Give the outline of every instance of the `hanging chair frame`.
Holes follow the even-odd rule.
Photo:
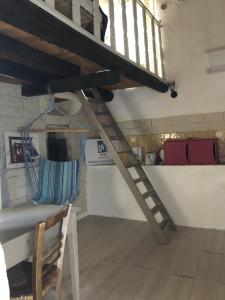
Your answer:
[[[30,188],[31,198],[35,203],[34,197],[40,193],[41,169],[41,165],[44,161],[41,157],[39,153],[35,156],[35,149],[33,146],[32,139],[30,133],[34,132],[38,133],[39,132],[45,133],[56,132],[64,132],[80,134],[80,156],[78,162],[79,162],[77,174],[77,179],[74,184],[75,186],[72,190],[71,199],[64,203],[63,204],[70,202],[70,203],[76,200],[76,198],[80,191],[79,187],[80,185],[81,166],[84,159],[84,150],[86,139],[86,134],[89,130],[79,123],[78,128],[71,128],[71,120],[69,116],[62,110],[58,106],[51,98],[48,108],[37,116],[29,123],[25,126],[19,129],[20,134],[21,133],[25,164],[27,173],[28,184]],[[68,126],[67,128],[47,128],[43,129],[31,128],[37,121],[41,120],[45,117],[47,120],[47,115],[54,110],[55,110],[67,120]],[[76,162],[72,160],[69,163]],[[53,164],[57,162],[52,162]],[[59,204],[59,201],[56,202]],[[29,151],[26,150],[29,149]],[[29,154],[26,153],[29,152]]]

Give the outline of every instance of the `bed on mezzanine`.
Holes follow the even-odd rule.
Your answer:
[[[129,41],[128,30],[127,18],[125,8],[125,1],[122,1],[122,20],[124,43],[124,55],[115,50],[116,38],[116,31],[112,20],[116,11],[112,14],[113,0],[109,0],[109,13],[107,17],[110,23],[108,26],[110,30],[111,47],[102,41],[102,11],[97,0],[47,0],[43,1],[37,0],[0,0],[0,81],[18,83],[24,85],[23,94],[27,96],[39,95],[46,93],[46,83],[52,83],[54,93],[91,87],[102,87],[109,90],[123,89],[133,87],[146,86],[160,92],[166,92],[168,88],[163,76],[163,72],[158,70],[162,67],[162,50],[155,40],[156,35],[160,36],[160,25],[139,0],[133,0],[132,3],[137,3],[146,15],[143,20],[143,39],[140,39],[140,33],[138,28],[137,11],[138,6],[133,5],[134,24],[134,39]],[[129,42],[134,42],[136,63],[130,59],[128,46]],[[143,41],[144,52],[139,49],[138,40]],[[152,31],[152,36],[148,39],[148,28]],[[153,38],[153,44],[150,44],[150,38]],[[145,57],[143,64],[142,59],[143,52]],[[153,56],[153,63],[149,60]]]

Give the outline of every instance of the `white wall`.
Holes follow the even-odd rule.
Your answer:
[[[121,121],[126,120],[164,117],[177,115],[223,111],[225,110],[225,72],[208,75],[205,71],[205,60],[204,55],[205,51],[221,47],[225,47],[225,36],[224,32],[225,24],[225,0],[186,0],[182,1],[174,0],[168,1],[168,7],[165,11],[161,11],[161,16],[163,27],[163,32],[166,78],[170,80],[176,79],[179,95],[178,100],[171,100],[168,94],[160,94],[148,88],[139,88],[115,92],[116,96],[114,103],[110,104],[110,108],[117,120]]]
[[[225,166],[144,166],[148,175],[176,224],[186,226],[205,228],[225,229]],[[90,214],[124,218],[139,220],[145,220],[144,216],[116,166],[100,166],[98,167],[88,167],[88,174],[87,185],[88,209]]]

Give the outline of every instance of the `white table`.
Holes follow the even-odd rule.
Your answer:
[[[49,216],[57,212],[62,207],[50,205],[20,205],[20,206],[0,211],[0,241],[4,250],[7,269],[8,269],[24,260],[28,258],[33,254],[34,238],[35,234],[34,229],[37,222],[44,220]],[[68,230],[68,239],[67,237],[69,251],[70,269],[72,284],[72,288],[73,300],[80,300],[79,287],[79,274],[78,253],[77,230],[77,222],[76,215],[80,208],[73,207],[71,213]]]

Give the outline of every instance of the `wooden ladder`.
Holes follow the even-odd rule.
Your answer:
[[[151,183],[144,170],[140,162],[135,155],[126,140],[112,115],[97,89],[91,89],[89,90],[84,90],[77,92],[77,94],[83,106],[85,112],[93,124],[98,130],[101,137],[108,149],[115,163],[118,167],[122,175],[147,219],[151,225],[152,230],[156,238],[159,242],[164,244],[169,242],[169,232],[176,230],[176,227],[168,212],[160,199],[158,194]],[[119,141],[119,147],[117,141]]]

